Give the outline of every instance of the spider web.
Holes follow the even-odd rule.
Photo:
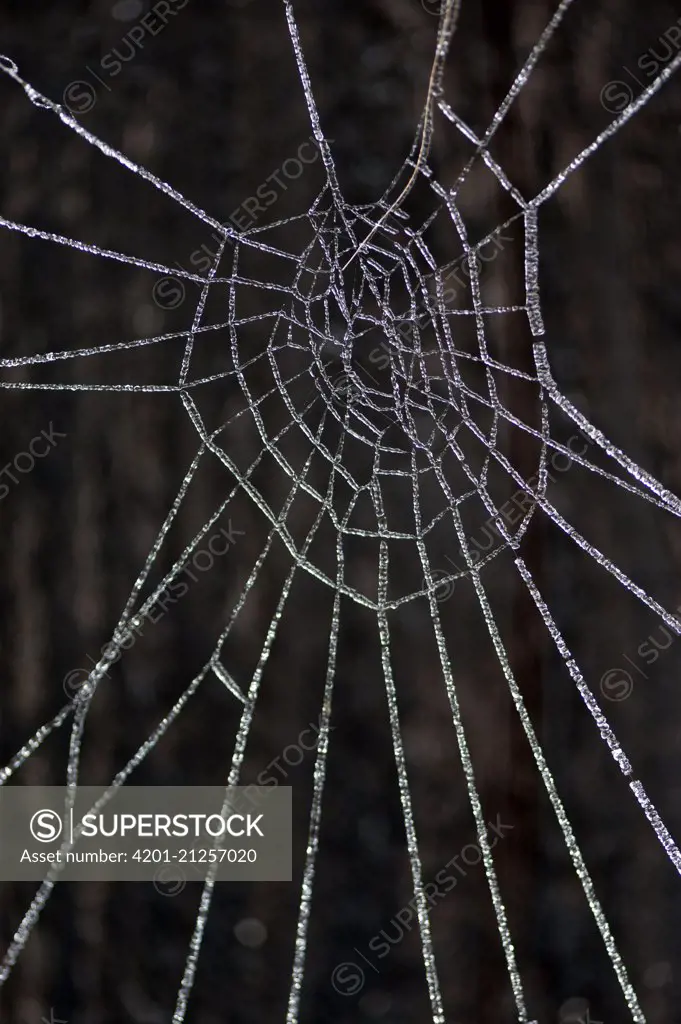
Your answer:
[[[182,712],[207,676],[217,677],[241,708],[227,786],[237,786],[261,683],[282,614],[297,573],[309,573],[333,593],[333,610],[286,1024],[298,1022],[317,865],[343,601],[356,602],[376,616],[396,767],[433,1023],[445,1021],[401,727],[391,646],[390,613],[416,599],[427,602],[472,812],[519,1022],[529,1024],[523,985],[492,853],[437,596],[441,587],[466,579],[472,586],[493,647],[580,883],[634,1022],[645,1019],[529,715],[489,599],[485,578],[487,566],[503,554],[509,555],[595,725],[670,861],[681,874],[681,853],[649,797],[570,650],[519,548],[534,516],[543,515],[677,634],[679,621],[568,522],[548,497],[548,457],[558,452],[594,475],[677,517],[681,501],[601,433],[563,394],[553,378],[542,318],[539,283],[538,214],[569,177],[649,101],[681,64],[681,54],[533,199],[525,200],[489,151],[497,132],[573,0],[563,0],[525,62],[486,131],[479,138],[445,100],[441,75],[459,11],[455,0],[443,3],[428,97],[410,156],[378,204],[352,207],[342,196],[331,149],[320,122],[292,5],[284,0],[286,21],[315,139],[323,162],[326,182],[306,214],[242,232],[223,225],[166,183],[89,132],[63,107],[37,92],[7,56],[0,65],[35,105],[58,116],[67,128],[174,201],[223,238],[206,277],[1,218],[3,228],[200,285],[199,298],[189,330],[111,344],[0,360],[2,370],[79,360],[184,338],[184,348],[176,384],[1,382],[2,388],[176,393],[198,436],[198,449],[121,614],[108,648],[77,695],[26,742],[0,775],[4,785],[56,729],[70,728],[67,783],[73,793],[79,783],[81,745],[89,709],[110,664],[120,656],[128,637],[174,580],[237,494],[247,495],[269,522],[269,535],[205,665],[110,785],[122,786]],[[277,539],[290,554],[290,567],[246,692],[238,685],[223,658],[224,647]],[[144,589],[200,466],[217,459],[234,480],[228,495],[147,597]],[[485,304],[477,256],[495,233],[519,221],[524,231],[525,302],[510,307]],[[518,209],[510,218],[477,242],[471,242],[457,199],[472,169],[483,163]],[[535,372],[528,373],[497,358],[489,339],[491,322],[520,312],[525,317],[532,339]],[[453,309],[445,290],[451,262],[438,262],[428,242],[431,226],[445,220],[470,271],[470,306]],[[471,153],[452,188],[441,184],[428,161],[436,114],[464,139]],[[214,893],[215,871],[208,871],[172,1019],[184,1022]],[[52,870],[38,889],[3,959],[0,982],[6,981],[59,878]],[[202,408],[203,387],[218,380],[235,383],[244,399],[235,416],[211,429]],[[227,331],[232,365],[221,373],[196,378],[192,364],[207,335]],[[375,585],[358,586],[346,577],[346,546],[355,537],[375,544]],[[225,441],[229,425],[246,417],[257,428],[262,451],[245,466]],[[503,427],[531,441],[536,453],[536,483],[529,484],[500,440]],[[266,500],[254,481],[266,455],[276,462],[291,484],[279,507]],[[444,574],[433,564],[432,539],[442,529],[456,537],[466,563]],[[501,399],[508,379],[519,380],[533,391],[535,419],[528,423]],[[407,547],[417,556],[422,575],[419,586],[399,592],[390,567]],[[590,442],[593,460],[559,441],[553,425],[560,416],[573,422]],[[291,508],[303,494],[317,509],[304,538],[289,528]],[[400,207],[417,186],[430,198],[430,215],[416,227]],[[471,540],[482,522],[493,522],[502,543],[480,559]],[[276,281],[254,279],[244,267],[251,252],[263,253],[278,270]],[[527,496],[518,527],[512,530],[501,510],[510,488]],[[384,372],[368,369],[361,357],[379,337],[388,356]],[[204,323],[210,293],[228,294],[226,320]],[[288,251],[276,242],[294,223],[308,238],[301,251]],[[413,518],[407,528],[391,489],[393,482],[410,495]],[[287,438],[304,437],[308,457],[300,467],[287,455]],[[314,540],[331,523],[336,549],[322,556]],[[244,295],[254,289],[270,311],[248,316]],[[425,490],[439,494],[439,510],[425,514]],[[461,323],[471,326],[474,346],[459,342]],[[274,406],[283,426],[273,431],[266,411]],[[355,452],[369,456],[369,469],[361,476]],[[256,327],[258,351],[244,340]]]

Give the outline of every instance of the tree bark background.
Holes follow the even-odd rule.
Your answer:
[[[197,448],[196,434],[176,394],[2,390],[2,466],[51,425],[65,437],[1,501],[1,749],[3,765],[66,700],[62,681],[106,643]],[[0,15],[2,48],[34,86],[57,102],[75,81],[94,89],[93,106],[77,114],[79,122],[224,222],[312,134],[280,1],[192,0],[131,52],[128,34],[150,5],[93,1],[52,7],[6,2]],[[673,78],[641,113],[567,181],[539,213],[543,311],[552,366],[561,389],[603,432],[674,492],[681,492],[678,398],[681,252],[678,233],[681,85]],[[301,1022],[423,1024],[430,1015],[415,919],[403,928],[395,917],[412,896],[375,617],[350,603],[343,607],[329,767]],[[472,590],[460,584],[441,609],[487,819],[513,826],[494,850],[531,1016],[543,1024],[628,1020],[626,1008],[508,695]],[[589,717],[509,557],[489,569],[490,596],[519,682],[649,1024],[681,1021],[680,888]],[[148,884],[60,884],[3,991],[1,1020],[34,1023],[51,1014],[72,1024],[169,1021],[200,894],[197,884],[168,899]],[[521,550],[580,666],[671,831],[681,836],[679,695],[680,643],[666,641],[656,618],[546,520],[536,519]],[[320,113],[348,202],[376,202],[409,152],[425,95],[437,23],[430,0],[297,0],[294,7]],[[0,77],[3,188],[0,212],[8,218],[170,266],[191,267],[191,253],[214,244],[206,227],[78,138],[4,76]],[[601,98],[608,81],[641,91],[641,54],[669,62],[678,10],[662,1],[585,0],[573,6],[498,134],[491,151],[524,197],[535,195],[616,116]],[[92,704],[85,737],[81,780],[94,785],[110,780],[167,712],[206,659],[263,546],[267,524],[243,494],[228,509],[239,542],[114,668]],[[2,230],[0,237],[1,357],[112,343],[187,328],[196,302],[163,309],[152,298],[157,275]],[[272,1024],[285,1018],[314,764],[312,751],[281,780],[294,788],[294,883],[218,886],[187,1020],[195,1024]],[[392,655],[426,881],[476,838],[426,604],[412,603],[391,619]],[[320,716],[332,601],[310,577],[298,574],[275,641],[246,758],[243,781],[250,782]],[[672,517],[573,466],[549,493],[560,513],[669,610],[680,607],[681,532]],[[489,1024],[516,1019],[482,865],[476,865],[432,908],[432,924],[447,1021]],[[465,2],[445,75],[448,102],[482,133],[554,9],[550,2]],[[214,680],[200,691],[131,781],[150,784],[222,784],[227,776],[238,719],[234,701]],[[13,381],[171,383],[179,366],[181,343],[4,372]],[[275,543],[257,590],[237,622],[223,659],[241,686],[251,680],[291,560]],[[199,472],[170,537],[165,569],[233,486],[216,461]],[[471,240],[503,221],[508,201],[489,174],[474,172],[461,202]],[[484,272],[496,306],[523,302],[521,251],[514,246]],[[68,737],[62,730],[30,758],[15,781],[56,784],[63,779]],[[438,117],[431,163],[440,181],[452,185],[468,151],[453,127]],[[262,224],[305,212],[323,182],[318,164],[283,191]],[[530,332],[510,315],[494,336],[505,363],[531,371]],[[8,944],[35,889],[6,883],[0,891],[3,940]],[[236,388],[209,387],[203,408],[215,425],[241,408]],[[205,376],[228,368],[229,337],[216,333],[196,358]],[[260,439],[240,418],[227,436],[240,467],[257,457]],[[625,701],[608,699],[598,682],[611,667],[630,673],[633,691]],[[334,989],[331,972],[347,961],[362,967],[365,983],[351,996]],[[255,482],[275,505],[288,492],[275,466],[265,462]],[[533,449],[507,438],[525,478],[534,472]],[[348,572],[371,579],[376,561],[356,548]],[[444,229],[433,240],[442,263],[457,256]],[[456,540],[436,542],[434,566],[455,555]],[[297,537],[310,527],[310,510],[302,503],[293,514]],[[243,941],[254,918],[267,932],[260,946]],[[384,931],[391,954],[377,959],[369,943]],[[390,576],[407,587],[409,568],[394,558]],[[649,664],[637,650],[653,637],[659,657]],[[577,429],[556,416],[554,433],[565,441]],[[292,252],[305,234],[298,222],[285,235]],[[290,441],[293,461],[309,454],[299,434]],[[117,51],[121,70],[104,74],[101,61]]]

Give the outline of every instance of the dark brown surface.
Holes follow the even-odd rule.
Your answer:
[[[61,681],[107,641],[198,444],[177,396],[2,391],[2,466],[51,423],[67,436],[1,503],[2,763],[65,701]],[[579,408],[641,464],[679,493],[679,166],[681,93],[674,80],[540,211],[543,308],[555,377]],[[311,133],[279,0],[221,3],[191,1],[114,76],[105,77],[81,122],[224,221]],[[367,955],[381,930],[396,936],[395,915],[412,896],[374,615],[345,603],[320,859],[301,1022],[424,1024],[430,1017],[416,928],[370,968],[362,992],[342,997],[330,984],[335,965]],[[461,584],[441,608],[486,814],[514,826],[494,852],[532,1014],[544,1024],[581,1020],[617,1024],[629,1017],[508,696],[471,588]],[[627,791],[509,562],[499,558],[487,578],[510,658],[650,1024],[680,1021],[679,881]],[[35,1024],[51,1014],[72,1024],[150,1024],[170,1020],[200,892],[192,885],[173,900],[133,884],[59,886],[3,992],[0,1020]],[[381,194],[409,150],[425,91],[437,21],[415,0],[311,3],[294,4],[317,99],[348,202],[372,202]],[[186,267],[211,232],[30,104],[18,86],[1,76],[4,216],[158,262]],[[678,673],[681,645],[673,644],[649,667],[635,651],[651,635],[663,642],[657,620],[548,523],[536,520],[522,550],[593,689],[606,670],[636,658],[633,694],[624,702],[603,702],[635,766],[676,837],[681,836]],[[499,133],[493,152],[524,196],[532,196],[613,119],[598,99],[606,82],[623,77],[679,15],[669,3],[579,0]],[[83,752],[82,780],[94,784],[112,777],[177,698],[206,657],[262,546],[266,524],[242,498],[229,512],[244,538],[117,666],[91,707]],[[111,342],[186,327],[189,303],[162,312],[151,299],[155,275],[0,231],[3,356]],[[188,1018],[189,1024],[274,1024],[285,1019],[299,889],[294,885],[218,886]],[[426,605],[414,603],[392,619],[393,656],[426,880],[476,837]],[[244,775],[250,781],[320,715],[332,598],[305,575],[294,584],[268,666]],[[478,864],[431,911],[448,1024],[498,1024],[516,1019],[483,870]],[[680,605],[681,533],[672,518],[573,468],[552,494],[561,512],[669,609]],[[55,100],[112,52],[136,21],[114,17],[109,3],[38,5],[5,2],[0,16],[2,47],[29,81]],[[485,3],[465,5],[445,80],[450,103],[482,131],[553,10],[549,2]],[[216,685],[204,687],[138,773],[139,783],[220,783],[227,777],[237,716],[233,701]],[[225,662],[242,686],[250,681],[290,560],[276,545],[259,588],[230,642]],[[95,360],[21,371],[30,380],[172,380],[180,350],[153,346],[107,367]],[[176,554],[229,491],[230,477],[215,461],[199,475],[170,546]],[[472,239],[499,223],[508,201],[474,175],[461,207]],[[294,787],[296,880],[303,862],[313,765],[311,754],[286,779]],[[61,734],[27,762],[22,782],[58,782],[63,776],[67,739]],[[319,165],[282,195],[262,223],[306,211],[321,182]],[[441,181],[453,183],[464,151],[453,129],[438,121],[432,163]],[[522,297],[522,267],[511,256],[489,267],[489,283],[500,306]],[[530,333],[510,320],[498,337],[507,362],[527,370]],[[2,886],[2,936],[8,942],[34,890]],[[258,950],[241,945],[232,929],[244,917],[261,920],[269,937]],[[240,466],[259,452],[255,431],[238,428],[229,437]],[[237,407],[238,395],[215,388],[206,405],[214,419]],[[258,476],[258,487],[280,504],[284,484],[270,467]],[[200,357],[206,374],[225,368],[222,337]],[[507,438],[525,477],[533,473],[533,453]],[[376,563],[356,550],[349,571],[371,579]],[[444,536],[433,551],[434,566],[458,550]],[[407,588],[409,567],[395,559],[390,571]],[[452,258],[445,235],[435,241],[441,261]],[[299,508],[297,529],[309,526],[309,509]],[[303,228],[291,227],[290,244],[299,246]]]

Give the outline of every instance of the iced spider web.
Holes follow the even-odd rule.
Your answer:
[[[568,522],[547,496],[548,455],[559,452],[586,470],[673,515],[681,516],[681,502],[598,430],[561,392],[552,375],[540,306],[538,212],[569,178],[649,101],[681,64],[681,51],[627,107],[533,199],[525,200],[493,157],[489,146],[573,0],[562,1],[529,55],[486,131],[479,137],[446,102],[442,84],[444,64],[458,16],[458,0],[443,2],[427,97],[412,152],[381,200],[372,206],[353,207],[343,199],[330,146],[321,126],[291,1],[282,0],[294,56],[325,174],[324,186],[305,215],[242,232],[222,224],[163,181],[89,132],[63,107],[37,92],[9,57],[0,58],[0,69],[22,87],[32,104],[57,115],[67,128],[177,203],[223,239],[206,277],[0,218],[3,228],[202,286],[189,330],[113,344],[0,360],[3,370],[90,357],[185,338],[184,353],[176,385],[0,382],[3,388],[176,393],[198,436],[199,447],[122,612],[110,644],[77,696],[32,736],[0,774],[4,785],[54,731],[70,725],[67,783],[72,795],[78,786],[82,737],[91,703],[110,663],[237,494],[248,496],[270,523],[269,534],[208,660],[171,709],[112,782],[110,792],[123,785],[175,721],[207,676],[218,677],[241,707],[227,787],[237,786],[265,669],[294,578],[304,570],[333,592],[333,610],[286,1022],[298,1022],[319,847],[342,599],[356,602],[376,615],[394,753],[433,1024],[445,1022],[403,741],[391,650],[389,613],[415,599],[427,600],[478,840],[519,1021],[528,1024],[529,1013],[486,826],[437,597],[441,584],[465,578],[471,583],[510,693],[576,872],[634,1022],[646,1021],[529,715],[483,581],[487,565],[504,549],[512,561],[595,725],[669,859],[681,874],[681,854],[610,726],[520,552],[521,540],[539,511],[678,635],[680,622]],[[456,200],[469,174],[482,161],[518,209],[503,227],[520,220],[524,231],[525,302],[514,307],[485,305],[476,256],[494,233],[472,243]],[[238,685],[222,657],[225,644],[277,538],[288,548],[291,564],[246,692]],[[200,465],[217,458],[234,480],[228,494],[148,597],[142,592]],[[429,250],[428,230],[436,218],[449,220],[470,271],[470,308],[452,309],[445,290],[447,268]],[[534,372],[526,373],[497,359],[487,343],[490,318],[524,314],[533,340]],[[428,162],[435,113],[462,135],[471,153],[452,188],[441,185]],[[173,1017],[174,1024],[184,1022],[214,893],[217,867],[206,876]],[[210,431],[201,412],[201,386],[222,378],[236,383],[245,401],[233,418]],[[59,878],[53,869],[43,881],[15,933],[0,968],[0,984],[8,978]],[[368,592],[346,580],[345,546],[352,536],[377,542],[377,593]],[[233,365],[221,374],[193,377],[192,360],[206,333],[228,330]],[[537,451],[536,485],[531,487],[498,442],[504,424],[532,439]],[[245,468],[222,442],[230,422],[248,416],[263,443],[259,455]],[[457,538],[466,563],[445,577],[433,564],[429,541],[442,523]],[[499,382],[512,376],[535,389],[537,423],[527,423],[501,401]],[[399,594],[392,585],[391,556],[405,543],[415,549],[422,569],[421,586]],[[290,480],[290,491],[278,509],[260,492],[253,479],[267,452]],[[484,558],[476,557],[465,518],[472,506],[494,523],[503,544]],[[608,470],[552,436],[552,414],[565,415],[606,459]],[[493,470],[528,497],[520,523],[512,531],[493,492]],[[368,372],[355,357],[358,347],[377,333],[386,341],[387,373]],[[398,526],[386,484],[395,478],[412,492],[413,529]],[[314,502],[318,512],[302,542],[289,529],[290,510],[301,493]],[[401,206],[416,185],[430,191],[432,212],[424,223],[414,227]],[[277,282],[254,279],[242,270],[248,252],[264,254],[281,268]],[[290,252],[267,239],[294,223],[308,232],[303,251]],[[328,520],[336,533],[335,563],[330,566],[316,555],[315,536]],[[219,287],[228,293],[226,320],[218,324],[204,323],[208,294]],[[266,297],[272,309],[247,318],[241,314],[241,298],[247,287]],[[305,438],[308,455],[301,469],[285,453],[291,430]],[[456,317],[473,324],[476,352],[457,348]],[[286,411],[285,425],[273,433],[262,410],[273,401]],[[354,447],[370,453],[371,469],[362,480],[348,452]],[[427,481],[438,489],[440,509],[426,517],[422,495]],[[361,502],[372,509],[372,526],[357,526],[354,513]],[[261,344],[255,356],[241,338],[256,323]],[[312,462],[326,466],[326,490],[312,483]],[[254,371],[266,374],[272,386],[258,395],[252,382]]]

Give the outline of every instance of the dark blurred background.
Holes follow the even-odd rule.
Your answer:
[[[63,679],[100,656],[199,444],[177,394],[2,390],[2,466],[12,462],[43,429],[64,435],[1,500],[1,746],[3,765],[66,701]],[[2,49],[41,93],[70,106],[81,124],[172,185],[219,221],[226,221],[312,134],[280,0],[194,0],[173,6],[164,29],[133,44],[128,33],[151,7],[141,0],[43,5],[5,0],[0,17]],[[679,377],[681,315],[678,172],[681,149],[681,89],[674,79],[540,209],[541,282],[548,351],[559,386],[585,415],[672,491],[681,492]],[[337,678],[317,880],[300,1020],[317,1024],[422,1024],[431,1019],[417,930],[395,922],[412,895],[375,614],[346,599],[342,604]],[[631,1019],[515,713],[470,582],[458,582],[440,608],[487,821],[507,826],[494,853],[531,1016],[543,1024],[617,1024]],[[484,576],[512,665],[649,1024],[681,1022],[680,889],[678,879],[602,741],[509,557],[502,552]],[[281,755],[320,714],[334,595],[306,572],[298,572],[265,671],[242,778],[250,783],[276,758],[294,792],[294,882],[217,886],[187,1020],[193,1024],[272,1024],[285,1020],[315,755],[286,766]],[[170,1021],[201,889],[195,882],[171,899],[147,884],[59,884],[1,994],[1,1021],[36,1024],[43,1018],[78,1024],[152,1024]],[[546,519],[536,516],[521,550],[574,655],[673,835],[681,837],[680,643],[664,633],[656,617]],[[348,202],[376,202],[409,152],[425,94],[437,27],[436,4],[414,0],[296,0],[295,11],[321,117]],[[608,124],[677,51],[674,4],[581,0],[572,7],[509,115],[491,150],[521,194],[532,197]],[[1,76],[3,216],[168,266],[192,269],[191,254],[215,245],[209,228],[31,104],[17,83]],[[268,535],[266,520],[241,492],[215,527],[241,531],[232,547],[109,672],[88,713],[80,781],[94,785],[109,781],[162,719],[209,655]],[[182,302],[159,293],[157,274],[2,230],[0,237],[2,358],[99,345],[187,329],[199,292],[189,284]],[[391,649],[416,821],[427,882],[476,838],[427,604],[410,601],[391,617]],[[671,516],[574,466],[550,485],[549,496],[561,513],[671,612],[680,605],[681,532]],[[499,1024],[516,1018],[482,864],[472,864],[430,911],[448,1024]],[[445,75],[446,98],[481,133],[554,10],[548,0],[465,2]],[[229,770],[239,709],[224,687],[210,677],[130,781],[142,784],[222,784]],[[182,339],[118,354],[2,371],[7,381],[173,383],[182,355]],[[292,559],[277,540],[230,637],[223,660],[241,687],[249,686]],[[170,534],[166,568],[234,486],[228,471],[215,458],[201,466]],[[474,173],[460,201],[471,239],[478,239],[507,216],[509,201],[491,175]],[[259,226],[305,212],[324,181],[318,160],[256,218]],[[61,729],[30,758],[12,782],[58,784],[64,779],[68,734]],[[521,246],[483,269],[493,305],[523,302]],[[469,151],[454,128],[438,117],[431,164],[441,183],[452,185]],[[531,337],[521,316],[496,329],[506,363],[531,371]],[[202,412],[213,427],[244,407],[236,385],[217,383],[202,394]],[[223,447],[243,469],[259,454],[259,436],[242,415],[224,435]],[[36,887],[4,884],[0,896],[3,939],[8,944]],[[354,587],[375,591],[376,551],[357,543],[347,557]],[[217,332],[197,356],[197,376],[229,369],[229,337]],[[254,484],[278,510],[290,487],[274,465],[262,463]],[[441,533],[429,551],[437,570],[459,557],[456,539]],[[410,561],[394,558],[390,576],[396,591],[419,590]],[[338,964],[355,964],[365,975],[351,994],[331,980]],[[307,225],[296,221],[275,242],[300,253]],[[432,242],[442,264],[458,255],[444,229]],[[252,257],[250,275],[268,281],[282,268]],[[513,456],[529,478],[537,460],[520,442]],[[294,434],[288,455],[301,468],[310,449]],[[303,505],[293,513],[294,532],[308,531],[311,511]],[[565,441],[578,429],[556,416],[553,431]],[[383,931],[391,949],[379,959],[369,944]],[[206,322],[227,319],[217,295]],[[268,297],[253,291],[253,316]],[[255,328],[247,344],[264,344]]]

